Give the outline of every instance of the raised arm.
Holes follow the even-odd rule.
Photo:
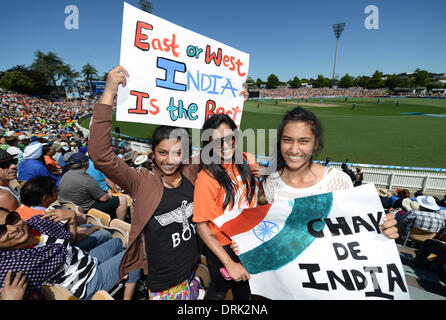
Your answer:
[[[119,66],[109,72],[104,92],[102,96],[94,107],[93,118],[90,128],[90,136],[88,152],[95,166],[95,168],[104,173],[107,177],[118,185],[131,195],[136,193],[136,189],[138,185],[139,173],[135,170],[131,168],[121,159],[114,154],[110,141],[111,138],[110,133],[112,125],[112,107],[114,98],[118,90],[120,84],[125,86],[128,75],[127,71],[123,67]]]

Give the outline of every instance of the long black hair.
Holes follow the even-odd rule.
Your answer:
[[[233,208],[235,204],[235,196],[234,183],[226,170],[221,163],[218,163],[206,161],[202,161],[202,167],[206,173],[218,182],[220,186],[222,186],[225,192],[225,197],[223,205],[224,210],[230,203]],[[246,196],[249,204],[251,203],[255,195],[256,185],[256,179],[251,170],[250,166],[244,156],[236,149],[232,159],[232,166],[236,166],[247,192]],[[202,130],[203,132],[210,129],[216,129],[223,123],[227,124],[235,134],[238,130],[236,125],[232,119],[225,114],[216,114],[204,122]],[[202,147],[204,148],[211,143],[210,139],[206,141],[204,139]],[[213,156],[213,149],[210,150],[210,155]]]
[[[277,154],[277,171],[281,170],[286,166],[286,162],[283,157],[281,153],[281,139],[286,125],[290,122],[298,122],[300,121],[306,123],[310,126],[312,132],[315,138],[315,142],[318,146],[316,150],[313,153],[309,165],[311,166],[314,156],[323,148],[322,133],[322,127],[321,123],[319,119],[313,112],[306,110],[301,107],[296,107],[285,114],[279,126],[278,133],[276,150]]]

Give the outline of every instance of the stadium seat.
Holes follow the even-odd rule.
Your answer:
[[[416,227],[412,227],[409,231],[403,244],[403,246],[405,246],[408,240],[412,240],[416,242],[423,242],[428,239],[432,239],[438,234],[434,232],[428,232],[423,230]]]
[[[78,298],[73,295],[70,291],[61,285],[60,284],[56,284],[50,285],[46,284],[42,286],[44,299],[47,300],[79,300]]]
[[[128,247],[129,236],[131,225],[119,219],[114,219],[110,222],[110,226],[109,228],[105,227],[104,229],[110,232],[113,238],[119,238],[122,240],[124,249]]]
[[[109,227],[110,225],[111,219],[110,215],[99,210],[93,208],[88,211],[87,216],[87,223],[92,224],[97,224],[104,227]]]
[[[199,264],[196,269],[195,272],[195,276],[197,276],[202,280],[205,290],[207,290],[209,286],[210,280],[210,276],[208,268],[204,265],[203,264]]]
[[[207,267],[208,267],[207,260],[205,256],[203,255],[201,255],[200,259],[200,263]]]
[[[101,291],[96,292],[93,296],[91,300],[115,300],[108,292],[104,290],[99,290]]]
[[[130,215],[130,219],[132,219],[134,210],[134,204],[132,199],[128,194],[118,193],[112,193],[112,196],[117,196],[122,195],[126,197],[127,199],[127,203],[129,210]]]

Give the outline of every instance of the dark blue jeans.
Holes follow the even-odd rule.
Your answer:
[[[80,242],[75,244],[77,245],[76,246],[87,252],[88,252],[97,246],[98,246],[112,239],[111,233],[105,230],[99,230],[94,232]],[[90,228],[94,225],[92,224],[88,224],[84,225],[80,225],[80,227],[89,228]]]
[[[122,240],[118,238],[114,238],[93,249],[89,253],[90,255],[98,259],[99,264],[97,267],[96,273],[92,280],[87,285],[86,293],[83,299],[89,300],[97,291],[101,290],[110,291],[118,282],[121,279],[118,270],[119,266],[125,251],[122,250]],[[129,277],[126,283],[133,283],[139,280],[141,270],[136,270],[129,273]]]

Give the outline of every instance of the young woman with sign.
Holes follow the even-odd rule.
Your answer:
[[[114,154],[110,142],[110,135],[112,115],[112,104],[120,84],[125,86],[128,73],[123,67],[119,66],[109,72],[104,93],[94,109],[92,124],[90,130],[89,154],[94,163],[95,167],[127,192],[135,201],[134,213],[132,218],[128,249],[122,260],[120,267],[121,275],[136,269],[142,269],[145,275],[150,299],[191,299],[190,285],[193,275],[194,268],[200,257],[198,239],[192,217],[194,197],[194,186],[200,164],[189,158],[187,164],[181,163],[187,153],[183,148],[181,141],[189,141],[189,136],[186,129],[163,126],[157,128],[152,139],[152,147],[154,157],[152,170],[131,168]],[[175,130],[180,133],[181,138],[171,139],[171,133]]]
[[[204,142],[202,152],[202,169],[197,178],[194,196],[194,214],[193,221],[197,223],[198,233],[205,244],[204,249],[210,271],[211,281],[208,292],[205,299],[223,299],[230,286],[235,300],[244,300],[249,299],[250,293],[248,280],[250,276],[244,267],[240,264],[238,259],[230,248],[231,240],[212,223],[214,219],[235,208],[250,208],[256,206],[257,200],[257,188],[258,184],[255,175],[257,165],[253,156],[247,153],[242,154],[236,150],[236,136],[237,126],[229,116],[222,114],[217,114],[206,121],[203,126],[203,136],[210,135],[209,140]],[[234,280],[226,280],[221,273],[221,269],[227,271],[228,276]]]
[[[353,185],[350,177],[341,171],[335,168],[329,168],[313,162],[313,156],[323,147],[322,136],[322,126],[320,121],[315,114],[298,106],[285,114],[278,129],[277,154],[277,171],[273,173],[264,180],[263,187],[266,199],[268,203],[273,203],[279,201],[286,201],[298,198],[351,188]],[[385,222],[381,226],[384,235],[395,240],[399,236],[397,230],[394,215],[390,213],[385,216]]]
[[[192,218],[194,183],[197,175],[198,165],[182,165],[183,151],[180,139],[170,139],[170,134],[176,129],[182,130],[182,134],[188,139],[187,130],[171,127],[161,126],[156,129],[152,138],[152,150],[154,150],[154,159],[152,171],[143,168],[139,171],[129,166],[115,155],[110,144],[110,136],[113,100],[117,92],[119,84],[126,85],[127,70],[119,66],[109,72],[104,93],[94,108],[93,119],[90,131],[89,154],[96,168],[122,188],[135,200],[135,205],[129,238],[129,247],[120,265],[121,275],[136,269],[142,269],[145,275],[150,299],[182,300],[191,299],[190,284],[195,266],[199,258],[198,240]]]

